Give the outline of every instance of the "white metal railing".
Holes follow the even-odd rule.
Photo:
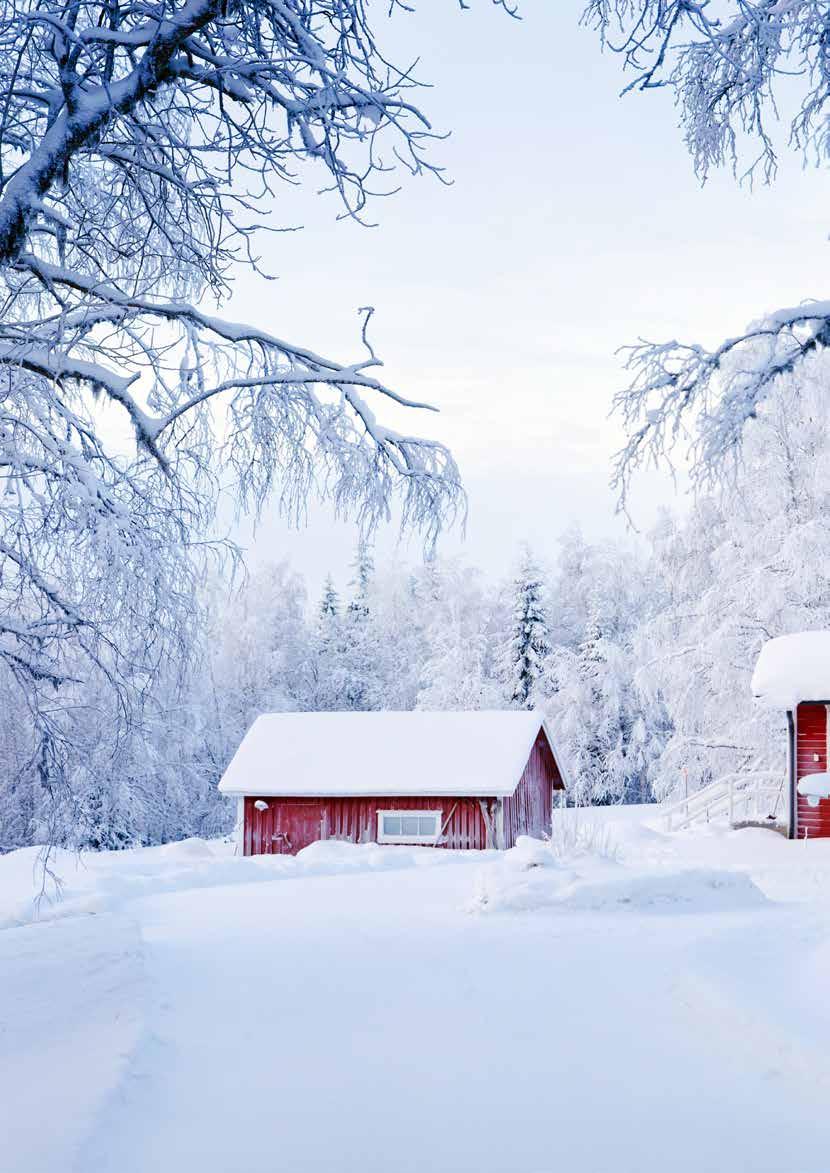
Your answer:
[[[697,823],[704,823],[725,817],[731,826],[738,822],[767,820],[781,822],[785,817],[785,779],[779,772],[745,774],[737,773],[725,775],[698,791],[661,809],[659,816],[667,831],[680,830]]]

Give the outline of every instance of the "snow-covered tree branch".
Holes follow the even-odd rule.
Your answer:
[[[712,168],[726,165],[743,178],[773,180],[777,166],[776,128],[782,110],[793,109],[786,145],[818,164],[828,162],[827,105],[830,96],[827,39],[830,27],[826,6],[811,0],[731,0],[714,6],[709,0],[590,0],[582,19],[598,29],[604,44],[621,54],[630,79],[624,91],[665,88],[674,94],[684,137],[698,175],[704,180]],[[714,349],[677,342],[640,344],[627,350],[633,382],[616,397],[615,405],[627,427],[630,439],[618,456],[614,479],[624,504],[632,473],[642,464],[666,459],[679,438],[689,441],[692,475],[701,482],[720,477],[726,460],[739,454],[745,422],[753,418],[779,376],[790,373],[805,357],[830,341],[830,302],[814,302],[774,312]]]
[[[424,154],[435,135],[409,96],[415,85],[409,63],[397,68],[385,59],[361,0],[126,0],[22,0],[0,12],[0,435],[3,493],[0,509],[0,659],[44,713],[43,688],[72,683],[86,658],[120,689],[142,688],[153,666],[187,629],[199,559],[207,551],[219,484],[229,485],[240,507],[260,510],[275,493],[287,513],[297,516],[315,491],[371,529],[400,497],[404,524],[423,530],[428,543],[463,502],[456,465],[443,445],[386,427],[377,416],[378,405],[421,407],[377,378],[381,364],[366,336],[371,309],[356,323],[359,354],[346,361],[325,357],[276,333],[222,319],[214,310],[229,293],[236,264],[258,267],[254,236],[268,225],[280,185],[304,181],[311,168],[340,196],[344,215],[361,218],[373,193],[388,191],[390,163],[416,174],[439,169]]]

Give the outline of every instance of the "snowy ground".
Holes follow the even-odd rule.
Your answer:
[[[713,831],[667,836],[648,827],[648,810],[586,814],[557,835],[558,857],[529,843],[507,855],[458,855],[419,849],[317,845],[296,859],[235,860],[226,845],[191,841],[163,848],[54,861],[64,881],[63,899],[32,912],[33,851],[0,857],[0,1165],[17,1173],[235,1173],[243,1169],[372,1173],[429,1169],[449,1173],[640,1173],[737,1169],[747,1173],[826,1173],[830,1146],[830,914],[830,842],[791,843],[767,830]]]

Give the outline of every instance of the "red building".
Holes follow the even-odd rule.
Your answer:
[[[294,853],[320,839],[472,849],[512,847],[519,835],[542,836],[550,830],[554,790],[564,790],[563,770],[543,718],[533,712],[411,712],[284,713],[263,715],[253,723],[222,778],[219,791],[238,799],[237,830],[244,855]]]
[[[788,833],[790,838],[830,837],[830,768],[828,764],[828,727],[830,723],[830,631],[814,631],[782,636],[769,641],[762,648],[752,680],[754,696],[769,708],[785,712],[787,721]]]

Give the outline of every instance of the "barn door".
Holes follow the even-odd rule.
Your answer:
[[[301,803],[284,802],[277,799],[247,799],[251,831],[251,854],[293,854],[323,837],[323,819],[325,804],[319,802]],[[256,805],[257,801],[263,805],[261,810]]]
[[[272,853],[293,854],[322,838],[322,821],[323,809],[320,803],[297,804],[291,803],[283,803],[276,808],[274,823]]]

